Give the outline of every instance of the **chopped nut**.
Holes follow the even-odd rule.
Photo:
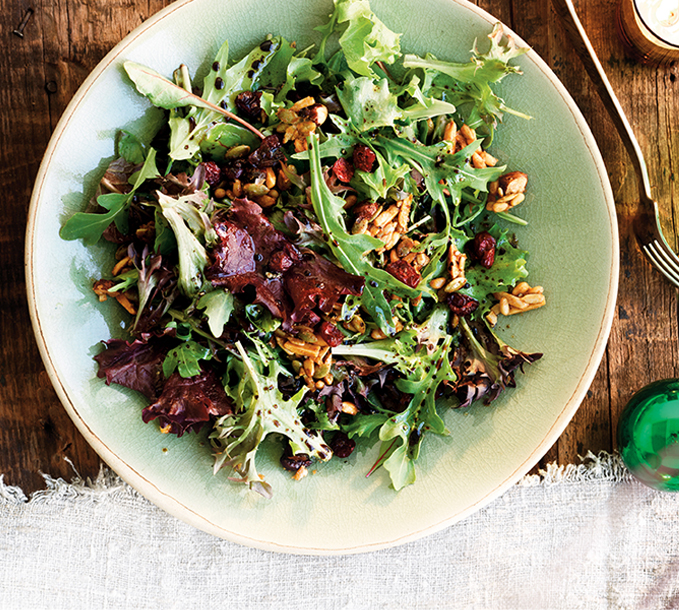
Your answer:
[[[116,263],[112,270],[112,275],[115,276],[119,275],[126,267],[130,265],[132,261],[130,257],[128,255]]]
[[[509,304],[506,298],[502,297],[500,300],[500,313],[505,316],[506,316],[510,315],[509,310]]]
[[[354,235],[366,233],[368,229],[369,221],[367,218],[358,218],[355,222],[352,228],[352,234]]]
[[[311,379],[313,376],[315,370],[315,366],[314,361],[308,358],[303,363],[303,369],[304,375]]]
[[[503,189],[503,193],[507,195],[513,195],[525,192],[528,180],[528,176],[524,173],[519,171],[514,171],[499,177],[499,187]]]
[[[265,171],[266,175],[264,184],[269,190],[273,189],[276,185],[276,173],[272,167],[267,167]]]
[[[397,246],[397,254],[400,259],[406,256],[415,248],[420,244],[413,239],[406,237],[402,237],[399,242]]]
[[[269,194],[269,188],[262,183],[249,183],[244,186],[243,189],[246,195],[253,197],[265,195]]]
[[[290,353],[302,356],[306,356],[310,358],[315,358],[318,356],[320,349],[318,346],[314,346],[310,344],[304,343],[301,345],[296,345],[292,343],[291,339],[290,339],[282,346],[284,350]]]
[[[513,287],[512,294],[516,296],[521,296],[528,292],[531,288],[529,284],[528,283],[523,281],[523,282],[518,283],[514,288]]]
[[[316,103],[307,107],[306,107],[299,112],[300,116],[315,123],[318,126],[322,125],[328,117],[328,110],[326,106],[320,103]]]
[[[306,97],[299,100],[295,103],[293,105],[290,109],[290,111],[297,114],[302,110],[311,106],[315,104],[315,100],[311,95]]]
[[[498,160],[487,152],[483,150],[480,154],[486,165],[486,166],[491,167],[495,166],[498,162]]]
[[[482,169],[486,168],[486,164],[484,160],[480,155],[478,152],[474,152],[471,157],[471,159],[473,167],[477,168],[478,169]]]
[[[459,289],[466,284],[465,267],[467,255],[460,252],[456,246],[455,242],[451,242],[448,253],[448,270],[451,281],[446,285],[445,292],[453,292]]]
[[[455,138],[457,131],[457,127],[455,122],[451,119],[445,126],[442,139],[446,141],[450,141],[453,142]]]
[[[240,180],[237,179],[233,182],[231,190],[236,198],[239,198],[243,196],[243,188],[242,184]]]
[[[110,288],[114,285],[114,282],[110,280],[97,280],[93,286],[93,290],[98,297],[100,302],[104,302],[110,297],[115,298],[116,292],[110,292]]]
[[[417,256],[416,257],[415,262],[422,267],[426,266],[430,261],[430,259],[425,252],[420,252],[415,255]]]
[[[465,139],[468,145],[476,140],[476,135],[474,130],[470,128],[467,124],[463,124],[460,129],[460,133]]]
[[[356,415],[358,413],[358,409],[356,405],[354,403],[347,401],[343,401],[341,405],[341,411],[346,414],[352,415]]]
[[[395,205],[391,205],[388,209],[381,212],[378,216],[373,222],[376,226],[383,227],[392,221],[399,213],[399,206]]]
[[[307,468],[304,466],[299,467],[293,476],[293,480],[299,481],[306,476],[307,476],[308,472]]]
[[[507,202],[503,202],[495,203],[491,202],[487,204],[486,209],[492,211],[496,213],[501,213],[506,211],[510,208],[510,204]]]
[[[254,198],[256,202],[263,208],[267,208],[271,207],[276,204],[277,199],[269,195],[263,195],[258,197]]]
[[[344,325],[346,329],[361,334],[365,333],[366,329],[365,323],[363,319],[358,315],[354,315],[350,321]]]
[[[464,286],[466,282],[465,276],[459,277],[452,280],[444,287],[444,292],[449,294],[454,292],[458,290]]]
[[[491,308],[491,313],[496,316],[500,314],[508,316],[532,310],[541,307],[546,304],[546,299],[542,292],[543,288],[539,286],[532,288],[525,282],[521,282],[513,289],[512,293],[502,292],[494,293],[494,296],[499,302]]]
[[[387,338],[387,335],[380,329],[373,329],[370,334],[371,338],[375,340],[381,340]]]
[[[346,196],[345,199],[344,209],[348,209],[352,208],[356,205],[357,201],[357,196],[352,193]]]

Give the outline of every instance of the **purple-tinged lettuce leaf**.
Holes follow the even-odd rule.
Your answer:
[[[204,369],[197,375],[186,379],[178,373],[173,373],[165,383],[161,394],[155,402],[143,410],[142,417],[145,423],[158,419],[160,426],[164,431],[181,436],[186,432],[193,430],[197,431],[206,423],[213,419],[233,413],[233,402],[227,395],[217,374],[211,369]]]
[[[115,383],[140,392],[151,400],[155,400],[163,384],[162,363],[168,348],[161,342],[144,342],[136,339],[132,343],[119,339],[113,339],[104,342],[106,350],[94,357],[99,366],[97,377],[106,378],[107,385]]]
[[[487,327],[484,333],[489,341],[495,343],[493,352],[481,343],[463,317],[459,322],[462,333],[462,342],[458,348],[453,369],[457,376],[450,385],[459,401],[458,408],[464,408],[481,399],[487,405],[497,398],[506,387],[516,387],[514,372],[518,368],[523,369],[524,364],[531,364],[542,357],[542,353],[526,353],[515,349],[505,343]]]

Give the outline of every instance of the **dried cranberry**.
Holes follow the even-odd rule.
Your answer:
[[[421,274],[405,261],[401,259],[398,260],[390,263],[385,268],[386,271],[405,284],[412,288],[417,287],[421,279]]]
[[[344,335],[336,326],[331,323],[324,321],[319,327],[318,332],[322,339],[331,347],[335,347],[341,344],[344,339]]]
[[[309,455],[300,453],[295,455],[285,454],[279,459],[284,469],[294,472],[296,472],[302,467],[308,468],[312,463]]]
[[[261,91],[254,92],[252,91],[244,91],[236,96],[234,101],[237,111],[242,115],[248,118],[255,119],[260,118],[261,110],[260,99],[262,95]]]
[[[343,432],[337,432],[334,436],[330,444],[331,449],[336,457],[344,459],[350,456],[354,450],[356,445],[355,441],[351,439]]]
[[[478,308],[479,304],[474,298],[459,292],[454,292],[448,296],[447,303],[452,312],[456,315],[463,317],[468,315],[475,311]]]
[[[354,173],[354,169],[350,163],[345,159],[341,157],[334,164],[332,168],[332,172],[339,181],[345,183],[349,183],[352,178]]]
[[[366,172],[373,172],[373,167],[376,161],[376,155],[367,145],[359,144],[354,147],[353,154],[353,161],[354,167],[358,170]]]
[[[273,167],[280,161],[285,160],[285,152],[277,135],[273,134],[263,139],[259,147],[249,155],[248,162],[255,167],[260,168]]]
[[[367,201],[363,201],[352,208],[352,212],[354,213],[356,219],[364,219],[364,218],[369,220],[374,217],[380,208],[380,204],[376,202]]]
[[[212,187],[218,184],[221,178],[221,169],[216,163],[212,161],[204,162],[205,174],[205,179],[208,184]]]
[[[236,160],[225,166],[224,170],[224,174],[227,179],[231,181],[240,180],[244,180],[247,168],[243,160]]]
[[[481,264],[484,268],[488,269],[492,267],[495,259],[496,241],[488,232],[483,231],[475,235],[471,248],[472,257]]]

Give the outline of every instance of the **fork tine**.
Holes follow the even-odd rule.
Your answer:
[[[679,260],[677,255],[666,247],[666,244],[660,244],[659,248],[660,254],[673,268],[678,269],[679,265]]]
[[[680,272],[678,266],[677,255],[671,256],[666,248],[656,240],[647,244],[642,248],[648,258],[667,279],[678,288]]]

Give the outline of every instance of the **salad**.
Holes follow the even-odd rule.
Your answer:
[[[100,300],[115,299],[129,314],[126,339],[109,339],[96,357],[99,377],[142,393],[149,402],[140,415],[166,433],[178,436],[207,427],[217,470],[229,468],[230,477],[269,498],[273,489],[257,470],[257,451],[268,436],[281,441],[281,466],[301,480],[315,463],[350,457],[358,440],[374,444],[375,462],[368,474],[383,467],[396,491],[416,481],[415,462],[429,434],[447,435],[443,412],[481,402],[488,405],[515,382],[516,372],[542,356],[512,348],[493,331],[500,318],[533,310],[546,304],[543,288],[529,284],[526,257],[511,231],[513,224],[526,224],[513,210],[524,201],[529,178],[508,159],[497,159],[488,151],[504,113],[515,113],[492,91],[494,83],[520,70],[509,62],[525,52],[496,24],[483,51],[475,44],[470,61],[459,63],[401,53],[400,37],[379,20],[365,0],[336,0],[328,22],[316,28],[322,36],[318,46],[302,49],[281,36],[270,36],[235,62],[225,41],[203,79],[193,78],[184,64],[169,79],[146,66],[127,61],[123,68],[138,91],[163,111],[163,125],[148,143],[123,130],[117,140],[117,155],[101,179],[90,210],[72,215],[61,228],[61,237],[91,244],[104,240],[115,244],[111,265],[92,286]]]

